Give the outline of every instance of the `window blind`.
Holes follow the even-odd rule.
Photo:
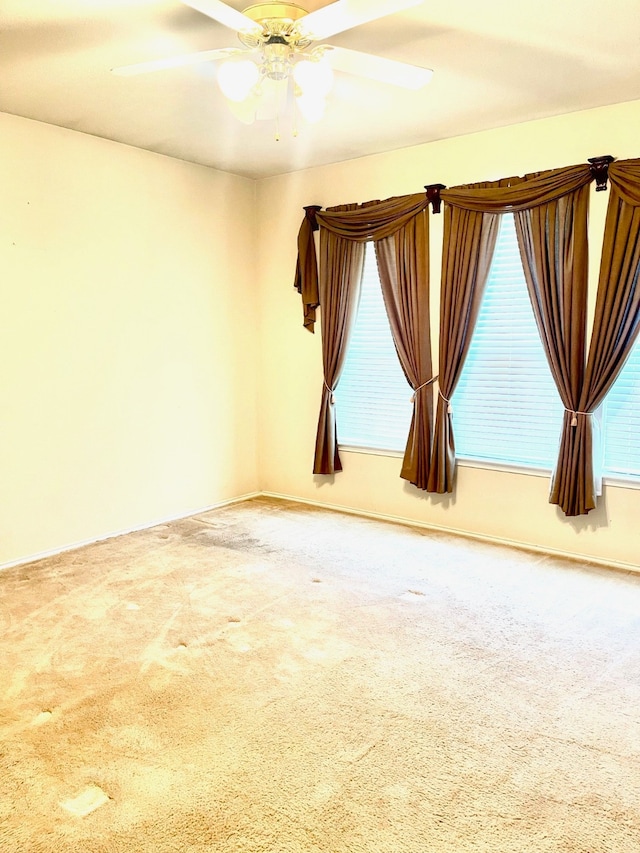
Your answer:
[[[638,340],[619,376],[603,402],[602,423],[603,459],[603,474],[607,476],[640,478],[640,340]]]
[[[404,451],[412,414],[411,398],[412,390],[405,377],[399,362],[393,341],[384,305],[373,244],[366,243],[361,297],[342,375],[335,392],[338,438],[340,445],[386,450]]]
[[[563,413],[563,408],[546,360],[531,307],[518,247],[513,214],[504,214],[502,218],[495,252],[476,326],[466,361],[452,401],[456,453],[458,457],[548,469],[555,465]]]

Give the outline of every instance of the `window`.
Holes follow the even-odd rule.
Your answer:
[[[518,246],[513,215],[507,213],[501,217],[500,231],[476,326],[462,373],[452,399],[452,405],[456,453],[459,458],[486,460],[501,464],[552,469],[555,465],[564,409],[551,374],[540,339],[528,294]]]
[[[492,265],[472,342],[452,403],[457,457],[552,470],[555,466],[564,410],[551,375],[539,337],[526,287],[512,215],[504,215]],[[602,476],[628,479],[640,477],[640,340],[602,405],[602,410],[594,420],[594,432],[600,429],[602,452]]]
[[[512,216],[504,214],[488,281],[465,365],[452,400],[457,458],[525,468],[551,470],[555,467],[564,410],[549,369],[536,326],[526,286]],[[397,357],[384,306],[373,245],[367,243],[361,298],[343,372],[335,393],[337,412],[339,445],[399,452],[404,450],[411,420],[411,391]],[[603,404],[597,422],[601,422],[604,476],[640,480],[640,338],[620,375]]]
[[[394,345],[384,305],[373,244],[367,243],[365,249],[365,259],[361,295],[355,323],[342,374],[334,395],[336,401],[338,440],[340,445],[386,450],[403,451],[407,441],[412,412],[411,398],[412,390],[403,373]]]
[[[640,338],[635,344],[630,356],[602,405],[603,474],[616,478],[640,478]]]

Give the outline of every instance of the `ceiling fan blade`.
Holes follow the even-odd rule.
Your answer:
[[[338,0],[329,5],[310,13],[300,20],[299,29],[315,40],[321,40],[354,27],[395,13],[416,5],[422,4],[423,0]]]
[[[327,56],[334,69],[403,88],[415,90],[422,88],[430,81],[433,74],[432,70],[418,66],[381,57],[353,50],[331,46],[327,46]]]
[[[113,68],[110,70],[115,74],[123,76],[133,76],[147,73],[220,59],[236,54],[245,52],[235,48],[225,48],[223,49],[209,50],[157,60]]]
[[[261,31],[261,27],[253,20],[220,0],[180,0],[183,4],[188,6],[217,21],[227,27],[238,32]]]

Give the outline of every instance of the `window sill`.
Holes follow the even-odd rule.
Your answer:
[[[607,486],[611,486],[616,488],[620,488],[634,490],[640,490],[640,478],[635,479],[609,476],[605,476],[603,479],[603,484]]]
[[[487,469],[503,471],[508,473],[527,474],[538,476],[549,477],[551,474],[551,470],[495,462],[488,460],[467,459],[463,457],[458,457],[457,462],[461,467]],[[356,453],[368,455],[383,456],[395,458],[403,458],[405,452],[380,448],[373,448],[340,444],[338,450],[350,453]]]
[[[395,458],[403,458],[405,452],[380,448],[373,448],[358,446],[339,444],[339,451],[344,452],[378,456],[383,456]]]
[[[521,475],[540,477],[549,479],[553,473],[551,469],[540,468],[495,462],[488,460],[480,460],[461,457],[456,460],[458,465],[463,468],[481,469]],[[403,459],[403,451],[347,445],[339,445],[339,450],[343,452]],[[640,477],[636,479],[610,476],[604,476],[603,485],[621,489],[640,490]]]
[[[524,474],[538,477],[549,478],[552,473],[551,469],[539,467],[500,462],[489,460],[484,460],[460,457],[457,457],[457,463],[464,468],[485,469],[520,475]]]

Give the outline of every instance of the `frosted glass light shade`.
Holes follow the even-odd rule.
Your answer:
[[[229,99],[227,105],[230,111],[238,120],[247,125],[251,125],[256,121],[258,107],[260,102],[259,96],[255,94],[250,94],[243,101],[233,101]]]
[[[294,67],[293,72],[294,79],[304,96],[311,96],[320,98],[324,98],[329,92],[333,83],[333,71],[331,66],[326,58],[318,60],[311,60],[307,59],[297,62]]]
[[[324,98],[313,95],[302,94],[296,97],[296,102],[301,114],[306,121],[311,124],[319,122],[323,117],[325,110],[326,102]]]
[[[260,78],[260,73],[257,65],[249,59],[240,61],[228,61],[221,64],[218,70],[218,83],[223,95],[231,101],[238,102],[245,101]]]

